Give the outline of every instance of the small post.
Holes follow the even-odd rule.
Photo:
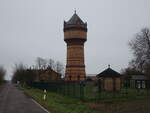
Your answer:
[[[44,93],[43,98],[44,102],[46,99],[46,93],[47,93],[46,89],[44,89]]]
[[[82,81],[80,81],[80,99],[83,100],[84,100],[84,82]]]
[[[98,79],[98,99],[101,99],[101,92],[102,88],[101,90],[102,85],[101,87],[102,83],[101,85],[101,81],[102,80]]]

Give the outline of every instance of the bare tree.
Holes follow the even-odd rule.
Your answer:
[[[46,69],[47,67],[47,60],[43,58],[39,57],[37,57],[36,62],[37,65],[39,69]]]
[[[57,61],[55,65],[55,71],[59,73],[63,74],[64,70],[64,66],[61,62]]]
[[[25,83],[33,82],[34,81],[36,77],[36,73],[34,69],[28,68],[24,65],[21,63],[19,64],[15,64],[14,73],[13,72],[12,82],[17,83],[17,81],[21,81],[19,82],[24,84]]]
[[[122,75],[142,75],[143,73],[139,71],[134,68],[131,68],[129,67],[121,70]]]
[[[36,59],[36,63],[38,67],[38,69],[45,69],[49,68],[57,72],[62,74],[63,76],[64,70],[64,66],[61,62],[57,61],[56,62],[52,59],[50,58],[49,60],[39,57]]]
[[[129,45],[132,51],[133,51],[134,59],[130,62],[130,66],[131,66],[142,72],[147,72],[147,70],[150,70],[150,68],[147,67],[150,65],[150,32],[149,28],[143,28],[140,32],[136,34],[135,38],[129,42]]]
[[[6,73],[6,71],[1,65],[0,67],[0,84],[3,80],[4,82],[4,77]]]
[[[13,71],[13,74],[12,81],[16,83],[18,81],[23,81],[24,77],[24,72],[26,71],[23,71],[27,69],[26,68],[23,64],[24,63],[18,63],[20,64],[15,64]]]
[[[54,60],[50,58],[48,61],[48,68],[50,68],[54,70],[55,66],[55,61]]]

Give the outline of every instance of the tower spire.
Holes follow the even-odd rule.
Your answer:
[[[74,12],[73,16],[67,21],[67,24],[75,24],[73,25],[78,24],[83,24],[81,25],[85,24],[81,19],[76,13],[77,13],[75,9]]]

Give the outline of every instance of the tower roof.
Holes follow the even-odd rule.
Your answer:
[[[120,77],[121,75],[121,74],[115,71],[109,67],[107,69],[97,75],[97,77]]]
[[[76,13],[76,10],[74,14],[67,23],[68,24],[85,24],[81,19]]]

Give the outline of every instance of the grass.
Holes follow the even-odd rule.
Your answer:
[[[52,93],[48,92],[47,94],[47,98],[45,102],[42,98],[43,94],[43,91],[39,89],[34,89],[20,88],[29,95],[33,97],[35,100],[46,108],[53,113],[98,113],[100,112],[91,109],[87,106],[81,101],[77,99],[69,98],[61,95],[55,94],[57,93]]]
[[[150,89],[143,89],[127,88],[122,88],[120,92],[107,92],[101,91],[101,93],[98,93],[98,87],[90,85],[87,85],[84,89],[84,99],[87,100],[111,100],[118,99],[116,100],[121,99],[121,100],[124,99],[124,100],[133,99],[148,98],[150,97]]]
[[[138,98],[145,98],[150,96],[150,89],[140,89],[140,90],[128,88],[122,88],[120,92],[116,93],[117,92],[113,93],[101,91],[101,93],[99,93],[99,90],[98,85],[93,82],[88,82],[90,83],[86,83],[86,85],[82,85],[78,83],[60,83],[62,84],[54,83],[48,83],[44,84],[42,83],[38,83],[34,84],[35,87],[45,89],[45,87],[48,91],[58,93],[56,94],[60,94],[71,97],[84,99],[84,100],[88,101],[103,100],[108,100],[116,98],[122,98],[126,99],[131,98],[137,99]]]
[[[50,113],[150,113],[150,96],[146,95],[149,93],[144,91],[146,90],[141,90],[140,93],[139,92],[137,93],[137,90],[133,89],[127,89],[128,93],[126,97],[118,95],[118,96],[116,95],[114,99],[113,96],[111,93],[107,95],[103,93],[103,97],[106,97],[97,101],[88,101],[84,102],[79,100],[80,99],[75,99],[60,95],[55,93],[51,93],[49,92],[47,93],[47,97],[48,97],[46,101],[42,100],[43,92],[42,90],[38,89],[32,89],[22,88],[26,93],[30,95],[38,102],[50,111],[52,112]],[[135,93],[139,94],[142,94],[140,95],[135,97],[134,98]],[[106,98],[107,96],[111,98]]]
[[[7,83],[5,82],[7,81],[0,81],[0,89],[3,85],[3,84]]]
[[[4,84],[6,81],[0,81],[0,85]]]
[[[91,109],[99,111],[101,113],[150,113],[150,99],[139,99],[135,100],[131,100],[117,101],[110,100],[108,101],[102,101],[98,103],[91,103],[87,104]]]
[[[141,90],[134,89],[128,88],[130,89],[122,89],[125,91],[121,91],[125,93],[108,93],[102,92],[100,95],[100,99],[101,100],[95,101],[95,103],[88,103],[87,106],[89,106],[91,109],[99,111],[101,113],[150,113],[150,91],[145,89],[139,89]]]

